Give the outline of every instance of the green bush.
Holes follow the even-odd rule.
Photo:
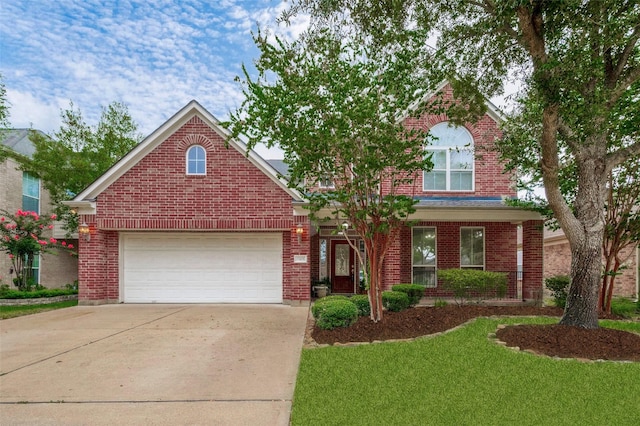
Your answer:
[[[483,300],[494,297],[500,298],[505,296],[507,289],[507,273],[468,269],[447,269],[438,271],[438,277],[442,282],[443,288],[453,293],[454,299],[458,305],[463,304],[474,299],[479,303]]]
[[[628,318],[632,317],[636,310],[637,306],[635,302],[630,299],[620,297],[612,299],[611,304],[611,311],[613,314]]]
[[[371,311],[369,299],[368,295],[353,295],[349,300],[357,306],[359,316],[369,316]]]
[[[321,309],[318,310],[318,316],[316,319],[316,324],[319,328],[329,330],[338,327],[347,327],[353,324],[358,319],[358,309],[355,304],[348,300],[334,299],[321,304]]]
[[[43,289],[35,291],[25,291],[15,290],[9,289],[4,286],[0,290],[0,298],[7,299],[18,299],[39,298],[52,297],[78,294],[77,290],[69,289]]]
[[[320,314],[325,304],[330,303],[335,300],[350,300],[346,296],[338,295],[330,295],[332,296],[327,296],[319,299],[315,302],[311,308],[312,314],[316,320],[319,318]]]
[[[555,306],[562,308],[564,308],[566,304],[567,297],[570,284],[570,277],[566,275],[557,275],[545,279],[545,286],[551,291]]]
[[[407,294],[409,298],[409,305],[413,306],[417,305],[424,294],[425,290],[425,286],[420,285],[416,284],[400,284],[392,286],[392,291],[402,292]]]
[[[399,312],[406,309],[410,306],[409,303],[409,297],[406,293],[394,291],[384,291],[382,294],[382,298],[383,306],[388,310],[394,312]]]

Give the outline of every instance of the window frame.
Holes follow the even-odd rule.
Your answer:
[[[414,268],[420,268],[426,270],[432,270],[434,274],[433,284],[425,284],[426,288],[437,288],[437,275],[438,257],[437,242],[438,238],[437,233],[437,227],[433,226],[415,226],[411,228],[411,274],[412,282],[414,282]],[[435,257],[433,265],[416,265],[414,262],[414,229],[428,229],[433,230],[434,238],[434,257]]]
[[[445,169],[432,169],[428,171],[423,171],[423,192],[475,192],[475,155],[474,150],[475,142],[473,136],[465,126],[457,126],[453,125],[448,121],[443,121],[431,127],[429,133],[440,127],[450,127],[458,130],[462,130],[468,137],[468,144],[457,145],[453,146],[449,145],[445,146],[429,145],[425,145],[425,153],[428,154],[439,152],[445,153]],[[472,159],[470,169],[452,169],[451,164],[451,156],[452,152],[463,152],[468,151]],[[471,187],[468,189],[451,189],[452,174],[458,172],[470,172],[471,176]],[[427,188],[426,184],[428,180],[427,176],[435,171],[445,172],[445,189],[439,189]]]
[[[483,226],[461,226],[460,229],[459,244],[460,242],[459,251],[460,258],[459,261],[460,265],[460,269],[486,270],[486,228]],[[465,230],[477,230],[482,229],[482,249],[483,261],[482,265],[478,264],[473,264],[463,265],[462,261],[463,257],[462,252],[463,248],[462,231]]]
[[[192,145],[186,150],[185,157],[185,169],[186,175],[193,176],[207,176],[207,152],[205,148],[201,145]],[[201,149],[204,156],[205,157],[202,159],[197,158],[193,159],[189,158],[191,151],[197,149]],[[204,166],[204,171],[201,173],[197,171],[197,167],[200,162],[202,162]],[[190,172],[190,164],[194,164],[197,172]]]
[[[33,211],[38,214],[40,214],[40,205],[42,188],[41,187],[41,179],[28,172],[23,172],[22,177],[22,209],[26,211]],[[35,197],[30,194],[25,194],[25,185],[29,185],[28,181],[32,184],[37,184],[37,196]],[[31,208],[25,204],[25,197],[31,200],[35,200],[36,205],[36,209]]]

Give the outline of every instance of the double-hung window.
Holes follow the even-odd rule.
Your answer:
[[[432,287],[436,287],[436,228],[430,227],[414,227],[412,230],[412,283]]]
[[[40,214],[40,179],[32,175],[27,172],[23,172],[23,184],[22,209],[26,211],[31,211]]]
[[[460,230],[460,267],[462,268],[484,270],[485,268],[485,231],[483,227],[462,227]]]
[[[187,175],[206,175],[206,151],[202,146],[198,145],[193,145],[187,150],[186,161],[186,169]]]
[[[474,191],[474,164],[473,139],[470,133],[463,127],[452,126],[447,122],[443,122],[434,126],[430,131],[430,143],[426,148],[427,154],[432,154],[433,169],[423,173],[423,191]]]

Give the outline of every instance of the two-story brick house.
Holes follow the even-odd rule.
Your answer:
[[[38,177],[21,169],[21,159],[28,159],[34,154],[35,148],[29,137],[31,129],[0,129],[0,141],[6,154],[0,156],[0,209],[12,213],[20,209],[26,211],[33,211],[39,214],[51,213],[53,209],[48,192]],[[38,255],[34,260],[34,277],[39,284],[49,288],[61,287],[74,282],[78,276],[77,257],[52,253]],[[6,253],[0,253],[0,281],[5,284],[10,284],[14,276],[11,261]],[[62,239],[66,237],[66,233],[61,227],[59,223],[48,236]],[[72,238],[69,243],[77,244]]]
[[[332,232],[340,222],[316,224],[309,221],[303,195],[287,187],[286,180],[272,166],[254,152],[247,153],[244,144],[233,139],[226,144],[227,133],[217,120],[194,100],[167,121],[71,202],[90,231],[80,242],[79,259],[80,303],[273,303],[304,304],[310,301],[312,281],[327,277],[331,279],[333,293],[356,293],[359,285],[355,255],[343,237]],[[409,126],[426,126],[440,137],[438,144],[426,148],[434,152],[435,168],[418,176],[417,210],[389,252],[384,265],[384,287],[403,282],[425,283],[428,296],[447,296],[438,286],[437,271],[442,268],[466,267],[513,273],[509,290],[510,298],[535,299],[542,290],[542,222],[536,214],[505,205],[503,198],[515,196],[510,176],[504,174],[494,152],[488,150],[498,133],[498,115],[493,109],[474,126],[449,127],[445,115],[406,119]],[[519,226],[523,229],[524,271],[521,282],[516,281],[517,259],[516,231]]]

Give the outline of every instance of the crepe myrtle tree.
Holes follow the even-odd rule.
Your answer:
[[[63,249],[73,254],[74,246],[63,241],[59,241],[52,237],[46,237],[42,235],[48,230],[53,229],[52,221],[56,220],[56,215],[39,215],[35,212],[18,210],[15,214],[0,210],[0,247],[10,258],[15,276],[14,282],[20,291],[27,291],[31,289],[34,283],[33,266],[35,257],[42,253],[47,253],[57,249]]]
[[[338,231],[343,231],[342,222],[347,223],[365,243],[366,263],[359,259],[365,274],[373,321],[382,320],[382,265],[388,250],[407,217],[414,211],[415,202],[411,194],[400,193],[399,188],[412,182],[415,174],[432,166],[423,149],[427,135],[425,129],[412,129],[403,125],[402,118],[422,92],[414,92],[415,80],[420,77],[414,55],[406,54],[423,41],[423,34],[416,33],[406,37],[403,45],[388,46],[384,51],[372,49],[366,39],[342,37],[331,31],[319,30],[294,42],[287,42],[276,38],[272,43],[260,32],[253,38],[261,54],[255,65],[259,75],[254,79],[245,68],[241,81],[246,99],[226,124],[232,137],[245,137],[250,149],[260,142],[281,148],[289,168],[289,185],[307,195],[311,218],[318,221],[338,218]],[[318,185],[329,180],[332,185]],[[424,83],[423,91],[430,89]]]
[[[601,282],[602,241],[605,230],[605,207],[608,175],[628,158],[640,155],[640,140],[628,139],[618,146],[611,136],[619,127],[631,127],[638,121],[638,83],[640,79],[640,4],[635,0],[570,0],[558,1],[536,0],[414,0],[396,1],[360,0],[297,0],[287,14],[306,12],[330,22],[341,21],[332,17],[350,17],[361,33],[384,42],[408,30],[421,29],[432,32],[437,40],[431,61],[456,78],[457,93],[471,96],[479,90],[487,96],[500,95],[505,81],[512,79],[536,108],[540,131],[526,148],[539,151],[535,166],[540,171],[548,203],[571,246],[571,284],[561,324],[590,328],[598,328],[598,294]],[[566,159],[574,164],[577,184],[573,201],[570,205],[562,194],[563,163]],[[417,53],[429,48],[425,44]]]

